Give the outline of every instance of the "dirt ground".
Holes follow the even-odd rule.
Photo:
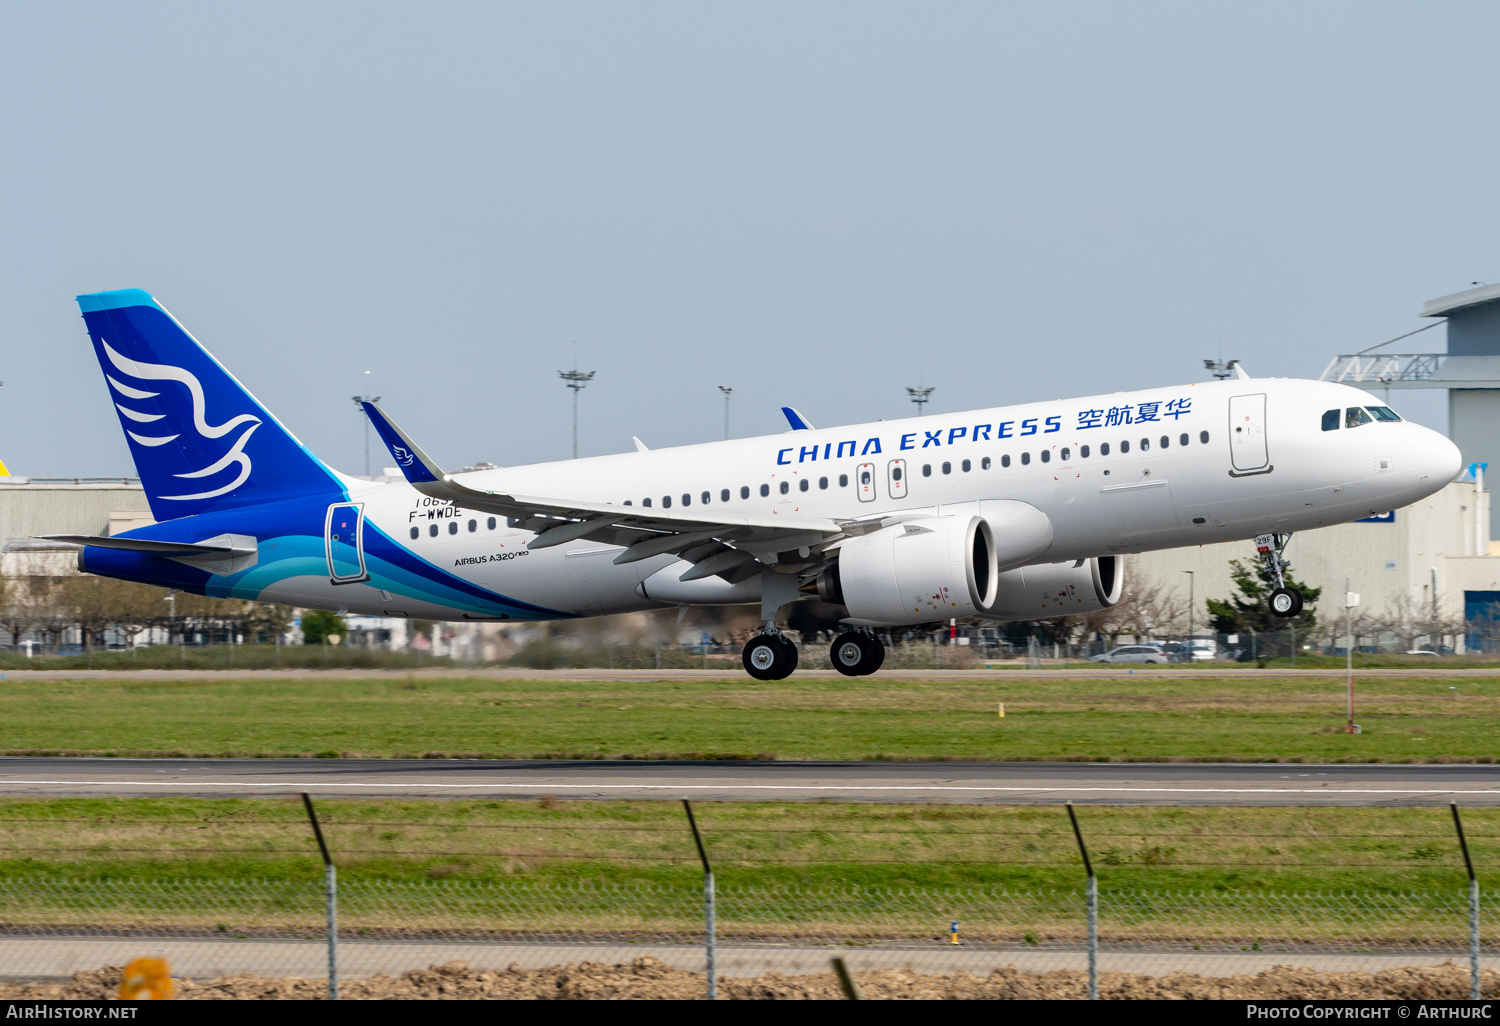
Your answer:
[[[660,960],[645,956],[626,964],[581,963],[545,968],[477,972],[461,961],[403,973],[398,979],[382,975],[340,983],[340,998],[361,1000],[482,999],[514,1000],[697,999],[704,995],[704,974],[674,970]],[[1160,977],[1116,972],[1100,973],[1101,999],[1194,999],[1324,1000],[1337,999],[1460,1000],[1469,997],[1468,968],[1449,963],[1442,966],[1395,968],[1372,973],[1322,972],[1283,965],[1248,976],[1211,977],[1181,972]],[[855,973],[866,999],[1081,999],[1087,996],[1087,975],[1081,971],[1027,973],[1008,966],[987,976],[922,974],[904,970],[881,970]],[[203,981],[177,980],[177,998],[191,1000],[319,999],[327,995],[325,980],[230,975]],[[770,974],[750,979],[725,979],[718,982],[721,999],[837,999],[843,996],[831,972],[797,976]],[[108,966],[78,973],[66,983],[0,983],[0,999],[93,1000],[116,998],[123,967]],[[1484,971],[1481,988],[1486,996],[1500,995],[1500,972]]]

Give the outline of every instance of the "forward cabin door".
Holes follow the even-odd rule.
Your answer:
[[[1231,396],[1229,410],[1229,442],[1231,449],[1231,459],[1233,470],[1242,473],[1265,470],[1269,464],[1266,430],[1266,394]]]
[[[330,581],[336,585],[362,582],[370,578],[366,571],[362,543],[363,519],[363,503],[342,503],[331,505],[328,509],[325,530],[325,548]]]
[[[876,469],[874,463],[862,463],[856,469],[857,496],[860,502],[872,502],[877,498],[875,477]]]

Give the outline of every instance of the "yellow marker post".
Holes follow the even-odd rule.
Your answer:
[[[950,932],[951,944],[955,945],[959,945],[958,921],[951,921]]]
[[[142,957],[134,960],[126,967],[119,990],[119,999],[128,1001],[172,999],[173,985],[169,966],[165,959]]]
[[[1003,702],[1000,702],[998,709],[998,718],[1005,718],[1005,707]]]

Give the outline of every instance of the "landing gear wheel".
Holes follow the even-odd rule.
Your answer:
[[[830,660],[835,669],[846,676],[859,676],[872,674],[882,666],[885,656],[885,647],[873,634],[857,631],[850,631],[837,636],[830,649]]]
[[[830,651],[830,659],[833,666],[840,673],[847,676],[859,676],[866,672],[863,667],[870,657],[869,639],[859,632],[849,631],[841,634],[834,639]]]
[[[1296,616],[1303,610],[1303,595],[1295,589],[1287,587],[1274,589],[1269,598],[1270,611],[1276,616],[1282,618],[1291,618]]]
[[[754,678],[760,680],[779,680],[789,676],[796,668],[798,661],[798,652],[793,644],[780,635],[762,634],[751,639],[743,649],[742,660],[745,670]]]

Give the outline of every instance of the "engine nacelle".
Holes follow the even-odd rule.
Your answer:
[[[870,626],[894,626],[976,615],[995,601],[998,572],[993,533],[983,516],[924,516],[845,541],[839,549],[837,564],[819,576],[818,591],[824,600],[845,605],[850,613],[848,622]]]
[[[995,601],[978,613],[981,617],[1002,621],[1045,619],[1066,614],[1092,612],[1115,605],[1121,597],[1123,580],[1123,564],[1120,556],[1103,556],[1084,560],[1028,566],[1003,572],[998,576]]]

